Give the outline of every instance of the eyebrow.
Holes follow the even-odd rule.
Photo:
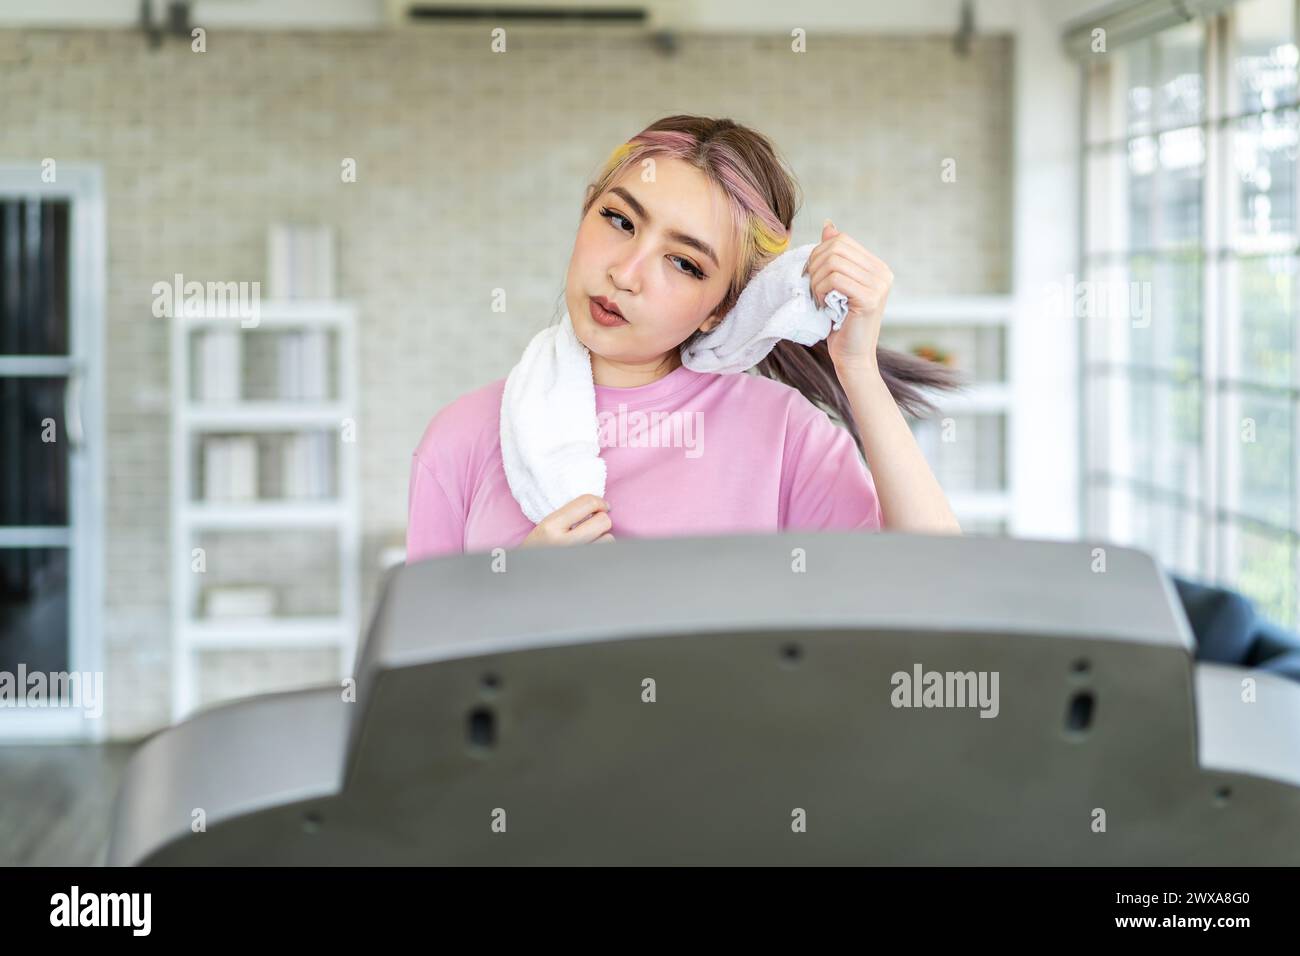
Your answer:
[[[711,259],[716,267],[721,268],[717,256],[710,245],[688,234],[674,230],[669,230],[668,235],[670,239],[691,247],[697,250]],[[648,224],[652,221],[650,216],[640,202],[627,190],[619,185],[609,190],[624,199],[636,214]]]

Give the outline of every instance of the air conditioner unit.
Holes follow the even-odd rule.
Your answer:
[[[505,0],[501,2],[486,2],[480,0],[386,0],[388,23],[394,27],[405,27],[460,23],[550,24],[576,26],[583,25],[624,25],[643,29],[658,30],[680,24],[683,0]]]

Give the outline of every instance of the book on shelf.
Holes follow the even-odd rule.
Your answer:
[[[202,402],[229,402],[238,401],[241,395],[242,359],[242,341],[239,329],[214,329],[201,332],[197,337],[197,397]]]
[[[325,300],[334,298],[334,231],[332,226],[283,223],[275,223],[268,227],[268,289],[271,296],[277,299],[304,299]]]
[[[290,499],[317,499],[328,498],[333,495],[331,442],[333,437],[330,432],[307,432],[287,436],[282,445],[282,456],[281,476],[283,497]]]
[[[324,401],[327,395],[326,383],[328,355],[328,333],[322,329],[313,329],[299,333],[303,339],[302,384],[302,392],[300,398],[311,401]]]
[[[328,373],[330,334],[324,328],[280,333],[277,337],[277,391],[279,399],[302,401],[324,401],[328,396]]]
[[[285,332],[277,335],[277,391],[279,399],[296,399],[301,390],[300,381],[302,363],[301,358],[300,338],[296,332]]]
[[[203,500],[208,501],[250,501],[257,499],[258,451],[254,436],[207,436],[203,442]]]

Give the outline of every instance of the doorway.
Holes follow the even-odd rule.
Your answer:
[[[0,740],[103,739],[106,717],[101,699],[95,714],[76,685],[97,676],[102,689],[104,498],[103,332],[105,300],[104,208],[101,170],[48,161],[0,167],[0,681],[8,677],[8,691],[0,702]]]

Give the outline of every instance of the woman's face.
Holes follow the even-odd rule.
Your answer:
[[[697,329],[711,329],[720,318],[711,313],[725,295],[735,264],[733,226],[726,194],[699,171],[678,159],[657,157],[652,182],[642,181],[640,164],[631,167],[593,202],[578,229],[566,280],[566,302],[576,334],[592,353],[593,373],[598,384],[628,387],[653,381],[680,365],[676,348]],[[592,314],[592,297],[608,299],[626,321],[613,327],[600,324]]]

